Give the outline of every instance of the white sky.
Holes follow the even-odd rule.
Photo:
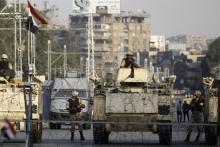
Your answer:
[[[220,36],[220,0],[121,0],[121,10],[134,10],[132,11],[141,10],[145,10],[150,16],[149,21],[151,25],[151,33],[155,35],[162,35],[169,36],[181,34],[197,34],[206,35],[211,38],[215,37]],[[59,9],[58,13],[58,17],[53,20],[55,22],[59,24],[68,24],[68,14],[71,13],[72,7],[72,0],[47,0],[50,5],[54,5]],[[35,3],[41,8],[43,7],[43,2],[46,0],[29,0]]]

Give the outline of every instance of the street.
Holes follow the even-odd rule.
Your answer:
[[[75,132],[75,138],[74,142],[70,141],[70,137],[69,126],[67,126],[63,129],[59,130],[53,130],[47,129],[47,128],[43,130],[43,138],[42,143],[38,144],[34,144],[34,147],[71,147],[76,146],[76,147],[80,146],[89,147],[97,146],[102,147],[106,146],[111,147],[125,147],[146,146],[161,147],[165,146],[159,144],[159,139],[157,134],[153,134],[149,132],[144,133],[138,132],[134,133],[126,132],[119,132],[121,133],[114,132],[110,134],[109,143],[110,144],[99,145],[95,145],[93,142],[93,138],[92,129],[88,130],[84,130],[84,134],[86,139],[86,141],[80,141],[78,131]],[[204,140],[204,132],[202,135],[199,142],[195,143],[196,142],[193,142],[196,136],[195,132],[191,136],[191,142],[186,143],[183,141],[185,138],[185,128],[181,127],[176,127],[174,128],[173,129],[173,134],[172,138],[173,142],[171,146],[186,147],[184,146],[193,147],[208,147],[208,145],[205,145]],[[4,143],[0,145],[0,147],[24,147],[25,145],[24,140],[25,136],[24,132],[22,133],[18,133],[16,139],[17,143]]]

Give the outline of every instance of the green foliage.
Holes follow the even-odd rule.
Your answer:
[[[0,9],[4,8],[6,6],[7,2],[6,0],[0,0]]]
[[[201,64],[203,75],[203,76],[207,76],[210,75],[210,70],[214,67],[218,65],[220,65],[220,37],[219,37],[213,41],[209,46],[209,49],[207,53],[205,58],[204,59]]]
[[[39,30],[36,34],[36,64],[37,74],[46,74],[47,70],[47,56],[48,40],[51,40],[52,47],[52,51],[59,52],[63,52],[63,45],[66,44],[67,46],[67,52],[70,52],[74,50],[71,47],[72,41],[71,43],[71,38],[68,30],[47,30],[48,26],[44,25],[39,28]],[[14,19],[0,19],[0,54],[4,53],[8,54],[9,57],[12,63],[14,63],[14,53],[15,47],[14,42]],[[27,79],[28,69],[28,36],[28,32],[25,28],[25,25],[26,21],[24,18],[22,21],[22,47],[21,47],[23,51],[23,65],[24,79]],[[67,55],[67,60],[68,68],[75,68],[79,67],[79,56],[77,55],[76,55],[71,54]],[[56,73],[62,76],[63,72],[63,55],[60,59],[55,62],[52,68],[52,74]],[[7,2],[6,0],[0,0],[0,9],[5,7],[5,6]],[[13,7],[5,9],[5,12],[14,12],[14,8]],[[22,7],[22,12],[23,12],[22,16],[27,16],[27,12]],[[53,53],[52,58],[52,62],[60,55],[54,55]],[[19,36],[17,39],[17,47],[19,47]],[[19,31],[17,31],[17,36],[19,33]],[[59,68],[60,69],[55,69],[55,68]],[[42,15],[45,16],[45,14]]]
[[[14,63],[14,32],[14,19],[0,19],[0,54],[5,53],[8,55],[12,63]],[[47,56],[45,52],[47,48],[47,40],[49,39],[49,35],[48,31],[39,31],[36,35],[36,64],[37,74],[45,74],[45,72],[47,64]],[[28,38],[27,36],[28,32],[26,29],[22,29],[22,40],[23,48],[22,46],[23,54],[23,64],[24,78],[27,78],[28,68],[28,64],[27,60],[28,56],[28,40],[27,42]],[[0,0],[0,9],[4,8],[6,6],[7,2],[6,0]],[[5,12],[14,12],[13,6],[12,8],[9,8],[5,9]],[[26,28],[25,27],[26,19],[22,20],[22,28]],[[23,16],[27,16],[27,14],[24,8],[22,8]],[[17,39],[17,47],[19,47],[19,36]],[[17,36],[19,33],[19,31],[17,31]],[[18,27],[18,23],[17,21],[17,25]]]
[[[49,39],[50,39],[48,31],[39,31],[36,35],[36,58],[37,56],[36,61],[36,65],[37,73],[40,74],[45,74],[45,73],[47,69],[47,56],[46,51],[47,53],[48,44],[47,44]]]

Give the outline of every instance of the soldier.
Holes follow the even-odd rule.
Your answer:
[[[79,97],[78,98],[79,93],[77,91],[73,91],[75,92],[72,92],[72,95],[70,99],[68,99],[69,104],[69,108],[68,108],[70,115],[71,122],[72,121],[80,121],[81,119],[80,113],[83,107],[84,109],[85,107],[85,105],[81,103]],[[81,140],[85,140],[84,136],[83,135],[83,131],[82,124],[78,123],[77,123],[80,135]],[[76,123],[71,123],[71,140],[74,140],[75,124]]]
[[[203,112],[204,98],[200,91],[195,91],[195,95],[190,104],[190,109],[192,113],[191,118],[191,122],[194,123],[201,123],[203,120]],[[193,126],[189,126],[188,131],[188,133],[186,139],[183,141],[188,142],[190,140],[190,136],[193,129]],[[201,126],[197,126],[197,131],[198,131],[195,141],[196,143],[199,139],[201,130]]]
[[[8,81],[14,78],[14,73],[13,68],[11,62],[9,62],[8,56],[6,54],[2,54],[1,56],[0,63],[0,77],[3,77]]]
[[[127,53],[125,59],[124,57],[121,64],[122,66],[121,67],[129,68],[130,66],[131,70],[131,74],[129,76],[130,78],[134,78],[134,70],[135,66],[136,68],[140,67],[135,63],[134,57],[133,59],[133,54],[129,53]]]

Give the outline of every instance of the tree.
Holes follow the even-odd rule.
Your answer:
[[[4,8],[7,4],[7,1],[5,0],[0,0],[0,9]]]
[[[211,69],[218,65],[220,65],[220,37],[219,37],[213,41],[209,46],[208,48],[209,48],[208,52],[207,52],[206,56],[203,60],[201,64],[203,76],[210,76],[211,74]]]

